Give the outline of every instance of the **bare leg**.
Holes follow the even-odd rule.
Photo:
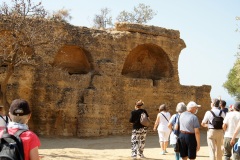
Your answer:
[[[160,142],[160,146],[162,149],[163,152],[164,150],[164,142],[162,141]]]
[[[167,141],[165,142],[164,143],[164,150],[165,152],[168,146],[168,141]]]

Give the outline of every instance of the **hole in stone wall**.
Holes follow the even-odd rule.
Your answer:
[[[53,65],[61,68],[65,70],[70,74],[87,74],[91,69],[91,67],[85,52],[83,49],[77,46],[71,45],[66,45],[62,47],[57,53],[54,60]]]
[[[157,84],[156,80],[153,80],[152,84],[153,82],[153,86],[157,86]]]
[[[126,59],[123,67],[122,74],[128,77],[137,78],[146,78],[154,80],[158,80],[162,78],[172,77],[173,69],[172,70],[172,65],[167,55],[163,49],[156,45],[150,44],[144,44],[138,46],[132,50],[129,54]]]

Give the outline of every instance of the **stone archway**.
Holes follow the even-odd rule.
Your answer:
[[[123,67],[122,74],[128,77],[137,78],[146,78],[155,80],[159,80],[159,79],[172,77],[173,73],[172,65],[167,55],[163,49],[156,45],[152,44],[144,44],[138,46],[132,50],[129,54],[126,59]]]
[[[53,65],[61,68],[65,70],[70,74],[87,74],[91,69],[91,67],[88,59],[83,49],[77,46],[71,45],[65,45],[58,51],[54,59]]]

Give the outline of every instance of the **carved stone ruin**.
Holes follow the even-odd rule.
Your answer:
[[[39,57],[37,66],[19,66],[9,82],[7,96],[10,102],[16,98],[21,98],[26,99],[30,103],[32,111],[32,117],[29,123],[30,128],[39,135],[50,136],[69,136],[86,137],[130,134],[132,126],[129,122],[130,113],[134,108],[135,100],[142,99],[145,103],[144,107],[148,112],[152,121],[149,131],[151,134],[153,125],[157,115],[159,106],[164,103],[168,105],[170,113],[175,114],[175,109],[178,102],[183,102],[187,103],[192,100],[202,105],[197,115],[201,121],[206,110],[209,110],[210,100],[210,94],[211,86],[207,85],[199,86],[187,86],[181,85],[179,81],[178,62],[180,53],[186,46],[184,42],[180,37],[179,31],[153,26],[123,23],[117,23],[114,29],[110,30],[99,30],[83,27],[74,26],[67,24],[63,28],[68,37],[64,46],[59,46],[56,52],[52,53],[47,50],[54,46],[40,47],[35,50]],[[0,80],[2,80],[5,72],[3,65],[0,69]]]

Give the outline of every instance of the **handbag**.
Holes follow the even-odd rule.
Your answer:
[[[145,112],[143,112],[142,114],[141,112],[140,121],[140,122],[143,126],[148,127],[150,125],[150,121],[147,116]]]
[[[240,138],[238,138],[238,140],[235,144],[233,148],[234,152],[238,154],[240,157]]]
[[[179,119],[180,114],[177,114],[174,119],[173,132],[178,138],[179,134],[179,131],[178,126],[180,126],[176,123]]]

